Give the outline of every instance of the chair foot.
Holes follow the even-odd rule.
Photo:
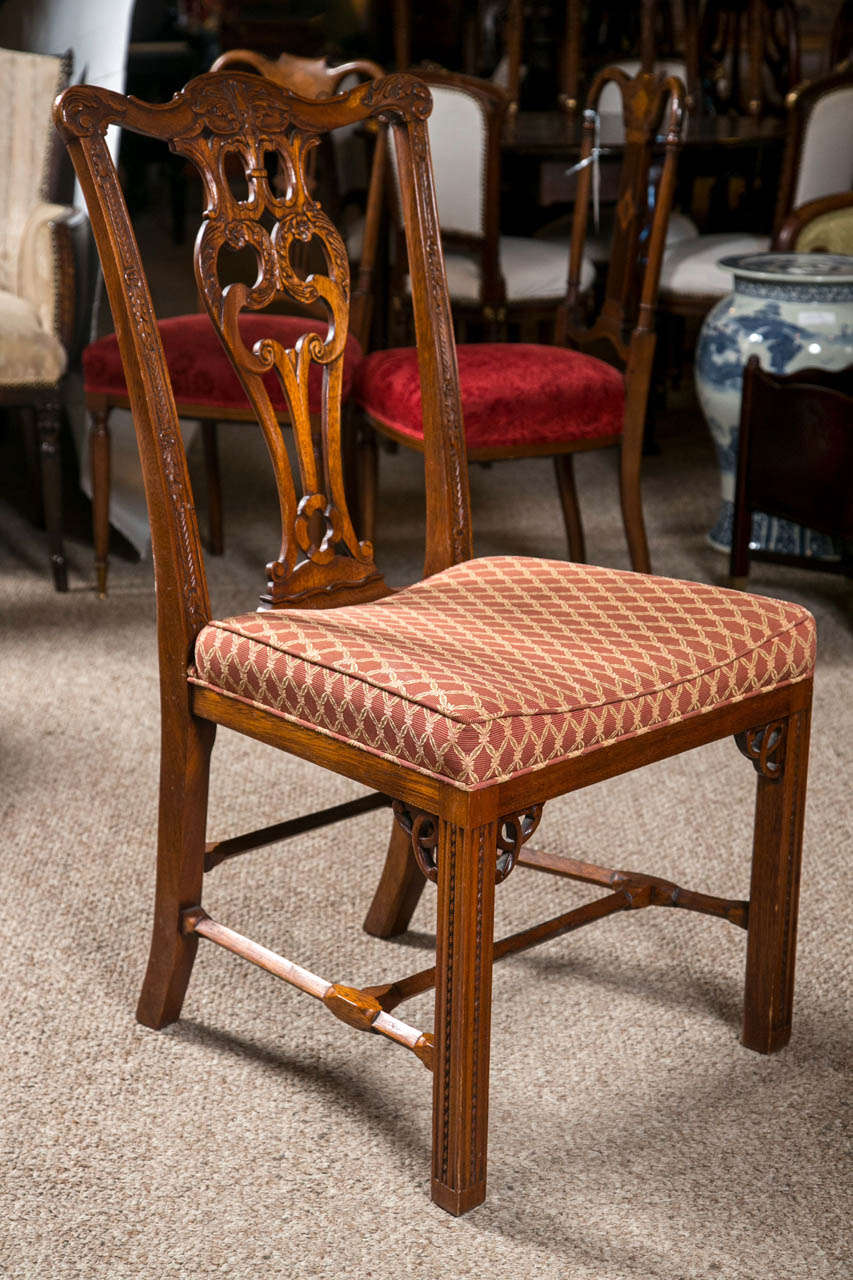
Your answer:
[[[372,936],[383,938],[394,937],[406,931],[422,894],[426,881],[415,860],[412,850],[410,836],[394,821],[392,828],[386,859],[377,889],[363,925],[364,931]]]
[[[197,947],[197,935],[182,932],[181,915],[185,908],[200,904],[204,861],[209,764],[216,726],[206,721],[186,720],[179,726],[163,724],[164,755],[161,770],[161,790],[154,923],[148,965],[137,1008],[137,1021],[157,1030],[179,1018]]]
[[[497,822],[463,828],[439,818],[437,859],[438,877],[438,911],[436,945],[435,1061],[433,1103],[433,1145],[431,1189],[434,1202],[451,1214],[462,1214],[484,1200],[486,1183],[491,992]]]
[[[750,896],[742,1044],[758,1052],[772,1053],[787,1045],[791,1031],[800,870],[808,759],[809,708],[737,739],[758,770],[753,857]],[[766,737],[774,749],[761,748]]]

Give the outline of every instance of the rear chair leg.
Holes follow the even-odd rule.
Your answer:
[[[181,913],[186,908],[200,904],[204,863],[210,754],[215,734],[215,724],[187,716],[177,731],[164,725],[161,771],[155,913],[149,961],[137,1009],[137,1021],[156,1030],[179,1018],[197,947],[197,934],[184,935],[181,930]]]
[[[790,1038],[793,994],[799,887],[809,743],[810,707],[785,719],[739,736],[737,740],[742,752],[752,759],[758,774],[748,932],[743,1030],[742,1041],[746,1047],[767,1054],[783,1048]]]
[[[374,897],[365,919],[363,927],[365,932],[379,938],[393,937],[406,931],[424,888],[426,881],[415,860],[412,850],[410,836],[394,821],[385,863]]]
[[[493,822],[478,826],[460,826],[439,818],[436,858],[438,871],[438,909],[436,951],[435,1056],[433,1110],[432,1201],[455,1216],[466,1212],[485,1200],[486,1173],[494,898],[496,866],[497,823]]]

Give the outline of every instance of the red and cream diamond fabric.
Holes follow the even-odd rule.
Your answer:
[[[809,676],[814,664],[815,624],[810,614],[797,605],[700,584],[554,561],[509,557],[472,559],[372,604],[314,611],[287,610],[248,614],[208,624],[198,636],[191,682],[222,691],[298,723],[468,789],[494,783]]]

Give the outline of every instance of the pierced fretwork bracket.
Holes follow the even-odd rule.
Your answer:
[[[435,816],[395,800],[392,806],[395,818],[401,828],[409,834],[414,855],[420,869],[428,880],[436,883],[438,875],[436,855],[438,844],[438,823]],[[535,831],[540,822],[543,806],[539,803],[523,811],[505,816],[499,820],[496,856],[496,883],[500,883],[507,878],[515,865],[521,848]]]
[[[757,773],[771,780],[779,780],[784,772],[785,755],[786,721],[776,721],[759,728],[749,730],[735,735],[735,741],[739,749],[746,758],[751,760]]]

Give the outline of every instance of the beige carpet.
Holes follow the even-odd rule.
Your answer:
[[[41,539],[8,505],[0,505],[0,606],[2,610],[2,1073],[0,1077],[0,1276],[55,1280],[225,1276],[261,1280],[495,1277],[504,1280],[834,1279],[849,1273],[849,1162],[845,1163],[849,1046],[850,913],[845,904],[851,857],[851,587],[825,575],[755,567],[753,589],[801,600],[819,616],[820,643],[793,1043],[771,1059],[738,1045],[745,935],[724,923],[675,911],[622,915],[496,968],[488,1203],[456,1222],[429,1203],[430,1077],[411,1054],[343,1027],[309,999],[203,942],[181,1022],[161,1034],[140,1028],[132,1016],[148,947],[159,735],[151,566],[114,559],[108,601],[91,593],[90,547],[71,543],[71,593],[61,598],[50,590]],[[206,901],[213,914],[333,980],[368,984],[424,966],[431,942],[434,894],[427,891],[411,934],[391,944],[367,938],[359,928],[383,859],[386,819],[381,814],[239,859],[209,876]],[[583,858],[648,869],[717,894],[747,896],[753,771],[728,740],[547,806],[540,843]],[[662,454],[647,463],[647,510],[657,571],[720,582],[726,565],[703,541],[714,512],[716,479],[704,428],[689,412],[664,424]],[[228,834],[354,795],[354,786],[222,732],[215,754],[211,832]],[[211,568],[215,609],[251,608],[274,537],[268,480],[245,428],[224,430],[227,556]],[[564,553],[552,474],[546,462],[473,471],[478,553]],[[379,536],[392,581],[416,574],[422,515],[417,459],[383,457],[382,489],[389,502]],[[625,567],[612,457],[584,457],[579,470],[592,559]],[[499,929],[510,930],[585,897],[585,890],[519,869],[498,891]],[[428,1029],[429,999],[405,1006],[405,1018]]]

